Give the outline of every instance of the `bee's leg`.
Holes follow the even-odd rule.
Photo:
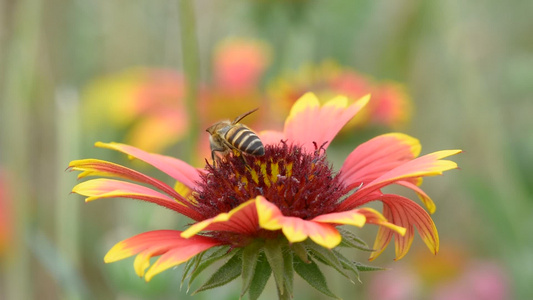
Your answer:
[[[213,165],[213,168],[216,168],[215,154],[216,150],[212,150],[211,153]]]
[[[221,148],[221,149],[216,148],[211,150],[211,154],[213,163],[213,168],[215,168],[217,163],[217,159],[220,160],[221,158],[214,153],[217,152],[222,152],[226,149]]]
[[[246,159],[244,154],[242,153],[240,153],[241,160],[242,160],[246,168],[251,171],[251,168]]]
[[[249,168],[250,168],[246,160],[244,155],[242,153],[240,156],[242,160],[248,169]]]

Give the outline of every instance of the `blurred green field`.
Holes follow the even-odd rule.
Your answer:
[[[423,186],[438,206],[433,218],[440,233],[441,249],[436,257],[431,256],[418,236],[406,258],[394,263],[392,246],[371,265],[384,266],[392,271],[364,273],[360,283],[351,284],[345,278],[324,268],[331,289],[344,299],[533,299],[533,254],[533,42],[533,1],[323,1],[301,0],[250,1],[178,0],[132,1],[0,0],[0,299],[212,299],[239,299],[240,281],[193,296],[180,286],[182,267],[166,271],[148,283],[134,275],[131,259],[105,265],[103,255],[118,241],[147,230],[183,228],[189,221],[161,208],[127,200],[108,199],[86,204],[79,195],[69,194],[76,182],[75,173],[64,172],[70,160],[93,157],[125,164],[151,174],[152,170],[109,151],[92,147],[96,141],[135,141],[143,132],[138,120],[153,121],[140,109],[134,113],[128,97],[152,70],[167,70],[172,76],[161,76],[173,89],[178,81],[179,105],[162,88],[153,93],[170,99],[163,107],[179,114],[180,130],[156,131],[167,139],[154,146],[160,152],[202,165],[208,136],[204,131],[205,124],[221,118],[233,118],[248,107],[263,106],[268,108],[255,120],[257,127],[280,126],[288,111],[278,100],[281,81],[290,93],[300,79],[289,79],[310,66],[333,62],[336,68],[358,72],[378,86],[390,82],[401,85],[410,98],[409,118],[400,124],[356,127],[331,146],[330,158],[337,167],[358,143],[375,135],[397,130],[421,139],[423,154],[443,149],[461,149],[465,152],[453,158],[461,168],[426,180]],[[217,53],[227,39],[252,40],[264,51],[262,64],[252,66],[261,76],[254,78],[251,91],[232,91],[218,76]],[[298,278],[295,284],[295,299],[327,299]],[[261,299],[271,299],[277,295],[272,279]],[[377,230],[369,227],[361,234],[371,245]],[[364,262],[368,253],[354,253]]]

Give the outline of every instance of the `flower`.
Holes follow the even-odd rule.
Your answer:
[[[442,159],[461,150],[444,150],[418,157],[421,147],[418,140],[404,134],[392,133],[379,136],[355,148],[345,161],[339,172],[333,170],[327,159],[326,149],[339,130],[367,104],[369,97],[365,97],[349,105],[345,97],[336,97],[322,105],[314,94],[307,93],[292,106],[283,131],[263,131],[258,134],[265,145],[265,154],[259,157],[234,155],[226,155],[214,166],[208,162],[204,169],[197,169],[178,159],[151,153],[123,144],[97,142],[96,146],[119,151],[148,163],[169,175],[178,182],[174,188],[158,180],[126,167],[102,160],[88,159],[72,161],[68,167],[81,172],[79,179],[88,176],[114,177],[119,179],[99,178],[79,183],[72,191],[87,197],[86,201],[115,197],[132,198],[154,203],[173,210],[192,219],[194,223],[184,231],[172,230],[159,230],[142,233],[118,243],[104,256],[107,263],[136,255],[134,266],[136,273],[148,281],[155,275],[174,266],[187,262],[183,278],[190,276],[189,285],[199,272],[218,259],[229,259],[198,291],[222,285],[241,275],[243,279],[242,295],[249,291],[250,299],[256,299],[263,289],[269,277],[273,274],[280,298],[291,297],[294,271],[325,295],[334,296],[328,288],[316,262],[326,263],[348,277],[346,272],[372,268],[349,260],[334,248],[338,246],[352,247],[372,251],[354,234],[338,227],[345,224],[360,227],[367,223],[380,225],[371,258],[378,257],[394,236],[396,248],[396,258],[400,259],[407,253],[414,237],[414,226],[432,253],[438,252],[439,242],[436,228],[429,214],[412,200],[399,195],[382,193],[381,189],[394,183],[415,190],[431,214],[435,211],[434,202],[418,187],[423,177],[437,175],[457,167],[456,163]],[[371,201],[382,201],[383,214],[374,209],[361,206]],[[150,265],[150,257],[160,256],[154,263]]]
[[[189,118],[185,112],[185,83],[182,73],[167,69],[133,68],[117,74],[106,76],[93,81],[85,89],[83,95],[83,104],[87,119],[86,126],[100,126],[104,124],[111,124],[120,129],[128,129],[125,138],[128,143],[144,149],[158,152],[181,140],[186,134],[189,127]]]
[[[404,85],[390,81],[378,81],[349,68],[341,66],[331,60],[327,60],[320,64],[316,65],[309,64],[302,67],[298,71],[286,74],[276,79],[271,85],[270,93],[277,107],[283,110],[289,109],[291,105],[305,93],[311,91],[317,94],[322,99],[328,99],[335,95],[342,94],[347,96],[350,101],[354,101],[367,94],[372,93],[372,100],[361,112],[359,117],[352,120],[347,124],[346,129],[368,125],[379,126],[396,129],[404,127],[411,119],[412,103],[409,95]]]
[[[378,274],[371,279],[368,286],[368,299],[385,300],[421,299],[441,300],[458,299],[488,299],[493,300],[514,299],[510,288],[509,275],[503,266],[498,262],[473,255],[450,241],[442,251],[442,254],[437,256],[430,255],[415,248],[415,254],[409,258],[410,262],[403,261],[395,266],[392,271]],[[416,256],[416,260],[411,259]]]
[[[210,82],[199,82],[199,93],[195,108],[200,112],[200,116],[188,116],[185,110],[185,90],[186,81],[182,73],[177,70],[153,68],[131,68],[118,73],[95,79],[85,87],[82,97],[88,128],[96,131],[105,123],[109,131],[109,124],[126,131],[124,139],[126,143],[151,152],[161,152],[183,139],[189,129],[191,118],[195,117],[205,126],[226,117],[228,112],[232,112],[242,107],[242,102],[246,101],[250,109],[261,106],[264,98],[260,90],[260,81],[270,63],[270,49],[268,44],[259,40],[240,38],[230,38],[222,41],[218,44],[212,58],[213,77]],[[260,119],[260,114],[252,116],[252,120]]]
[[[227,94],[238,94],[249,93],[254,90],[259,86],[259,82],[270,62],[270,54],[271,50],[268,44],[259,40],[240,38],[228,38],[219,43],[213,56],[214,85],[216,89],[224,90]]]
[[[9,246],[12,242],[13,236],[13,221],[12,216],[13,212],[12,203],[12,198],[10,193],[8,176],[7,172],[0,168],[0,261],[5,257],[8,252]]]

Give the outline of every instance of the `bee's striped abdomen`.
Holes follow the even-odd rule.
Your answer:
[[[239,150],[245,153],[250,155],[259,156],[264,155],[265,150],[263,145],[261,141],[257,135],[251,130],[243,125],[239,124],[229,129],[225,136],[226,140],[234,147]]]

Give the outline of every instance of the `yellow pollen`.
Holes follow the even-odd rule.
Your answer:
[[[270,180],[274,183],[277,182],[278,177],[279,173],[279,164],[277,163],[272,163],[271,166],[271,176]]]
[[[250,172],[253,180],[257,185],[259,182],[259,178],[257,172],[255,170],[251,170],[251,172]]]
[[[286,170],[286,175],[287,177],[291,177],[292,175],[292,170],[293,164],[292,162],[288,164],[287,163]]]
[[[246,177],[242,176],[241,177],[238,173],[236,174],[240,181],[244,183],[246,187],[248,185],[248,181]]]
[[[260,169],[261,167],[261,173],[262,173],[264,178],[264,182],[267,187],[270,187],[272,182],[274,182],[267,176],[266,165],[267,164],[261,164]]]

